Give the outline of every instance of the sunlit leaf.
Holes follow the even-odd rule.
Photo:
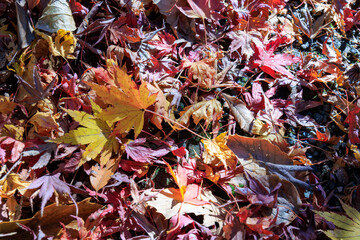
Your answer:
[[[334,230],[323,231],[327,236],[333,240],[339,240],[344,239],[355,240],[360,239],[360,214],[357,210],[346,204],[341,201],[342,206],[346,213],[345,215],[339,213],[329,212],[313,211],[315,212],[328,221],[332,222],[336,227]]]

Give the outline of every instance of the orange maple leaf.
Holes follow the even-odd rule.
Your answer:
[[[170,173],[174,179],[179,188],[180,189],[170,188],[169,187],[170,194],[163,192],[164,195],[172,198],[178,201],[195,205],[200,205],[209,204],[209,202],[200,200],[196,198],[200,195],[201,187],[195,184],[187,184],[187,176],[186,171],[182,166],[178,165],[177,168],[177,172],[175,173],[171,167],[166,161],[165,163],[168,168]]]
[[[147,88],[145,83],[142,83],[139,88],[137,86],[135,82],[131,80],[131,77],[126,74],[117,66],[115,66],[114,83],[117,85],[106,86],[88,82],[87,83],[96,93],[99,98],[104,102],[111,105],[111,106],[100,113],[98,117],[112,124],[116,122],[116,126],[113,131],[113,134],[119,134],[128,132],[134,127],[135,138],[140,133],[143,127],[145,109],[155,103],[156,99],[156,94],[151,94]],[[121,73],[122,78],[118,80],[118,78]]]

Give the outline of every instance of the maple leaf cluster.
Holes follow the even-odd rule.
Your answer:
[[[0,159],[1,163],[0,176],[0,236],[10,239],[32,238],[81,239],[302,239],[342,238],[347,234],[357,237],[359,231],[348,222],[358,217],[360,184],[357,172],[360,165],[360,124],[359,79],[360,75],[358,30],[360,19],[358,1],[212,0],[149,0],[81,2],[76,0],[26,1],[0,1]],[[350,218],[329,212],[334,206],[342,207]]]

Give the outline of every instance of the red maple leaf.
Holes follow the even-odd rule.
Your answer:
[[[274,78],[276,78],[280,75],[283,75],[287,77],[292,79],[294,76],[290,71],[286,69],[286,65],[287,66],[291,65],[300,61],[300,58],[292,55],[286,54],[274,54],[274,51],[278,48],[280,44],[285,42],[287,38],[284,36],[279,38],[274,41],[269,42],[264,50],[261,46],[255,45],[254,52],[255,50],[254,59],[252,63],[252,68],[260,67],[260,69]]]

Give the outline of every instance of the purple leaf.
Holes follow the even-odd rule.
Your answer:
[[[72,198],[70,190],[70,188],[67,183],[64,182],[59,179],[60,175],[60,173],[58,173],[54,175],[45,175],[33,181],[26,189],[36,189],[40,188],[38,195],[42,200],[41,205],[41,216],[43,216],[43,214],[44,208],[49,199],[50,199],[56,191],[56,195],[60,195],[66,193],[67,193],[76,206],[76,211],[78,212],[76,201]]]

